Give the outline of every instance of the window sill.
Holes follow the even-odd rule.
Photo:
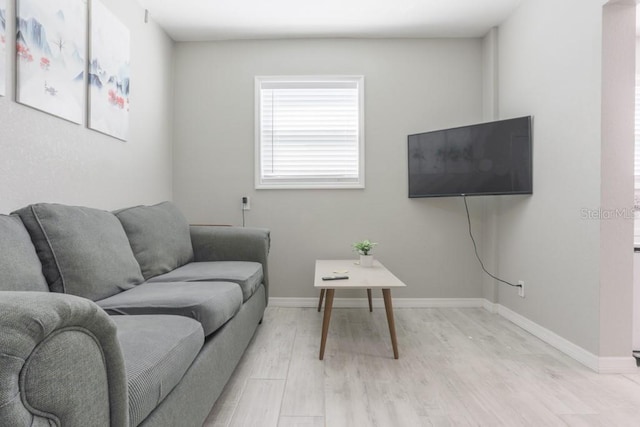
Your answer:
[[[364,184],[346,184],[342,185],[332,184],[324,183],[326,184],[322,184],[264,184],[256,185],[255,188],[257,190],[290,190],[313,189],[317,189],[324,190],[328,189],[339,190],[344,190],[363,189],[365,188]]]

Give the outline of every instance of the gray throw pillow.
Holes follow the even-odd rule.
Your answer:
[[[43,270],[51,291],[66,293],[87,298],[95,301],[111,296],[125,290],[130,289],[144,280],[130,246],[126,235],[119,221],[112,213],[96,209],[52,204],[35,204],[16,211],[29,232],[43,266]]]
[[[174,204],[170,202],[165,202],[152,206],[139,206],[120,210],[115,213],[124,228],[135,256],[140,266],[145,279],[169,272],[192,261],[194,256],[190,234],[190,229],[187,220]]]
[[[19,217],[14,215],[0,215],[0,291],[49,291],[47,283],[42,271],[42,266],[30,237]]]

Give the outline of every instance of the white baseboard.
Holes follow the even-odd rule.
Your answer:
[[[483,308],[492,313],[500,315],[563,353],[596,372],[603,374],[615,374],[638,373],[635,358],[631,356],[627,357],[599,357],[525,317],[500,304],[491,302],[483,298],[393,298],[393,308]],[[319,298],[281,298],[273,297],[268,300],[271,307],[295,308],[317,308]],[[368,308],[368,302],[366,298],[334,298],[334,308]],[[382,298],[373,298],[373,308],[384,308]]]
[[[393,298],[392,302],[394,308],[482,308],[485,300],[481,298]],[[318,298],[281,298],[273,297],[269,299],[269,306],[274,307],[299,308],[309,308],[318,306]],[[366,298],[334,298],[333,308],[368,308],[368,302]],[[372,303],[374,308],[384,308],[383,298],[373,298]]]
[[[600,357],[569,341],[564,338],[500,304],[491,303],[487,301],[484,308],[492,312],[500,315],[560,351],[587,367],[601,374],[614,374],[637,373],[638,371],[634,357]]]
[[[638,373],[639,370],[636,363],[636,359],[633,357],[600,357],[599,360],[599,365],[598,372],[602,374],[615,374]]]
[[[399,308],[483,308],[483,298],[393,298],[393,306]],[[381,307],[383,307],[382,301],[384,300],[380,299],[381,303]]]
[[[318,303],[318,298],[292,298],[286,297],[282,298],[276,297],[269,297],[269,307],[296,308],[304,308],[317,307]]]
[[[597,356],[565,339],[560,336],[502,305],[497,304],[497,314],[498,314],[550,345],[566,354],[575,360],[592,369],[598,372],[599,362]]]
[[[495,303],[492,302],[486,299],[483,299],[483,308],[491,313],[495,314],[499,314],[498,313],[499,304]]]

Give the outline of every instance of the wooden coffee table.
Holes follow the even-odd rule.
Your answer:
[[[378,261],[374,260],[373,267],[361,267],[355,260],[316,260],[314,286],[322,291],[318,308],[320,309],[325,291],[326,295],[319,360],[323,360],[332,309],[335,290],[340,289],[367,289],[368,295],[370,312],[372,310],[371,297],[371,289],[382,289],[385,308],[395,360],[399,357],[391,297],[391,288],[405,287],[406,285],[396,277]],[[321,277],[345,275],[350,279],[342,280],[323,281]]]

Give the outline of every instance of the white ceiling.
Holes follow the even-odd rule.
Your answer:
[[[417,38],[430,37],[480,37],[507,18],[522,0],[138,0],[141,5],[150,12],[151,19],[158,23],[175,41],[207,41],[211,40],[337,37],[392,38],[401,37]]]

